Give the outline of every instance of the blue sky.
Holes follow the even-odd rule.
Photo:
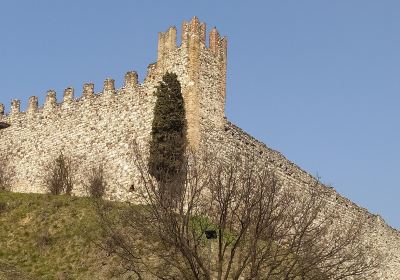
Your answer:
[[[0,2],[0,101],[8,107],[12,98],[22,99],[24,108],[29,96],[37,95],[42,103],[47,89],[55,89],[60,97],[64,87],[73,86],[79,96],[83,82],[94,82],[96,90],[101,90],[103,79],[113,77],[119,87],[126,70],[137,70],[142,81],[148,64],[156,60],[157,32],[164,31],[171,25],[176,25],[179,33],[181,22],[196,15],[211,28],[215,26],[229,39],[228,50],[227,115],[230,120],[312,174],[320,176],[322,181],[331,185],[340,193],[374,213],[378,213],[393,227],[400,228],[400,182],[397,176],[400,172],[400,32],[400,1],[341,0],[265,1],[109,1],[5,0]]]

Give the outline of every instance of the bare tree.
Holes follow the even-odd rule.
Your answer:
[[[106,189],[106,183],[104,177],[104,169],[102,164],[101,164],[97,167],[93,167],[91,171],[88,176],[88,181],[86,187],[88,193],[90,197],[95,198],[101,198],[104,196]]]
[[[373,274],[378,262],[378,256],[373,254],[363,237],[364,230],[363,221],[360,217],[345,219],[332,207],[327,203],[325,191],[317,183],[301,194],[290,190],[280,183],[264,163],[251,156],[236,155],[222,161],[216,160],[211,157],[199,157],[194,153],[189,152],[183,168],[184,180],[178,194],[173,201],[166,201],[159,188],[157,181],[149,175],[145,167],[147,161],[140,156],[140,149],[136,148],[135,162],[141,176],[140,185],[138,189],[141,204],[111,215],[101,207],[98,208],[107,242],[104,248],[118,255],[139,275],[145,273],[159,279],[312,279],[363,279]],[[215,241],[208,241],[205,233],[213,230],[217,232]],[[214,242],[208,249],[207,242]]]
[[[45,176],[44,181],[46,187],[50,194],[57,195],[64,193],[70,195],[72,191],[73,187],[73,177],[72,164],[69,158],[65,157],[61,152],[56,159],[50,162],[47,168],[48,170]]]
[[[0,191],[9,191],[11,187],[11,182],[13,174],[13,170],[9,163],[9,159],[5,156],[2,156],[0,159]]]

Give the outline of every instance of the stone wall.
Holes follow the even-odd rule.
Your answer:
[[[36,96],[29,98],[27,112],[20,112],[20,100],[12,100],[10,114],[4,115],[4,106],[0,103],[0,122],[10,124],[10,128],[0,129],[0,154],[7,154],[15,174],[12,189],[21,192],[45,192],[43,181],[50,163],[61,153],[70,158],[75,166],[75,194],[85,194],[84,185],[88,172],[101,163],[105,166],[107,180],[109,185],[107,196],[112,199],[129,199],[133,194],[129,191],[135,184],[136,173],[132,164],[129,146],[135,138],[145,148],[150,136],[155,99],[154,92],[158,83],[167,71],[176,73],[181,83],[187,115],[189,144],[196,149],[201,141],[201,132],[206,128],[222,127],[224,118],[226,65],[226,39],[219,36],[217,30],[213,29],[210,34],[210,46],[205,45],[206,26],[195,17],[189,23],[183,22],[182,43],[178,48],[176,38],[176,27],[171,27],[164,33],[159,33],[158,52],[158,62],[149,65],[148,72],[143,84],[138,84],[137,72],[128,72],[125,77],[125,85],[119,90],[114,89],[114,79],[105,79],[102,92],[94,93],[94,85],[89,83],[84,85],[81,97],[74,99],[74,89],[70,88],[65,89],[61,102],[57,102],[56,94],[52,89],[47,92],[45,104],[40,108]]]
[[[95,94],[93,84],[84,84],[81,97],[75,98],[73,88],[66,88],[61,102],[57,102],[55,91],[48,91],[44,106],[39,107],[37,97],[30,97],[27,112],[20,112],[20,101],[13,99],[9,115],[4,115],[4,106],[0,103],[0,123],[11,124],[8,128],[0,129],[0,155],[7,155],[15,172],[12,189],[19,192],[44,192],[43,179],[51,162],[61,153],[72,159],[75,170],[76,195],[85,195],[84,183],[91,168],[104,164],[105,176],[108,185],[106,197],[117,200],[127,200],[134,199],[134,187],[137,183],[137,173],[134,167],[130,145],[134,138],[145,150],[150,136],[155,100],[154,91],[163,74],[168,71],[176,73],[181,83],[187,115],[189,144],[196,149],[202,148],[212,151],[215,156],[223,158],[233,151],[256,153],[265,160],[286,186],[300,191],[316,185],[316,179],[288,160],[280,153],[269,148],[226,120],[225,115],[227,40],[220,37],[216,29],[210,30],[208,46],[206,42],[206,26],[194,17],[190,22],[184,22],[182,26],[182,42],[179,47],[176,42],[177,34],[176,28],[172,27],[163,33],[159,33],[157,62],[149,65],[148,72],[143,84],[138,84],[137,74],[129,71],[125,76],[125,85],[120,89],[115,90],[113,79],[106,79],[102,91]],[[391,228],[378,216],[373,215],[338,194],[335,190],[319,184],[319,187],[330,189],[326,199],[346,217],[352,217],[360,214],[368,219],[369,227],[369,238],[387,258],[377,279],[399,279],[400,271],[400,233]]]
[[[346,220],[357,218],[365,219],[367,223],[366,241],[373,245],[375,250],[380,253],[384,258],[381,269],[377,275],[376,280],[388,279],[392,280],[399,279],[400,271],[400,232],[386,224],[384,220],[378,215],[374,215],[346,198],[343,197],[332,188],[324,185],[319,182],[312,176],[287,159],[279,152],[269,148],[263,143],[257,140],[236,126],[225,119],[225,124],[223,129],[210,131],[208,135],[204,140],[208,150],[212,150],[212,154],[218,157],[223,158],[230,154],[238,152],[253,154],[260,157],[274,172],[279,180],[285,187],[297,192],[303,192],[308,188],[324,188],[327,192],[325,199],[330,207],[334,207],[337,212]]]
[[[151,94],[152,82],[142,86],[137,84],[137,76],[135,72],[128,72],[125,79],[125,86],[118,90],[114,90],[114,81],[110,79],[105,80],[103,92],[94,95],[92,84],[85,84],[82,97],[78,99],[73,99],[73,90],[69,88],[65,90],[63,102],[57,103],[54,91],[49,91],[43,108],[38,108],[37,98],[33,97],[29,99],[29,106],[26,112],[19,112],[18,103],[14,100],[10,115],[2,117],[1,121],[11,124],[9,128],[0,130],[0,137],[1,141],[0,154],[6,153],[10,156],[9,161],[14,170],[13,190],[21,192],[45,192],[43,180],[48,169],[48,164],[58,156],[61,152],[72,160],[75,170],[76,194],[84,194],[83,184],[89,171],[101,163],[105,166],[107,181],[111,183],[108,192],[110,198],[121,199],[127,195],[130,187],[133,183],[133,171],[128,147],[134,136],[141,142],[147,141],[151,130],[152,108],[156,98]]]

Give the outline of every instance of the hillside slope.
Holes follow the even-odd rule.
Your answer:
[[[16,266],[7,262],[0,260],[0,280],[10,280],[8,279],[17,280],[32,280],[35,279],[31,277],[31,276],[17,268]]]
[[[81,198],[65,196],[53,196],[37,194],[25,194],[0,192],[0,280],[35,279],[39,280],[56,279],[121,279],[126,278],[117,274],[119,265],[115,259],[106,256],[91,240],[99,240],[99,228],[91,201],[87,198]]]

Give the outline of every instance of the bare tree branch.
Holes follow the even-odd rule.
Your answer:
[[[289,280],[302,279],[327,279],[337,280],[350,278],[363,279],[368,275],[373,274],[379,262],[379,256],[375,255],[364,241],[364,220],[356,216],[352,219],[345,219],[339,215],[334,207],[327,203],[327,192],[317,183],[300,193],[289,189],[280,183],[265,163],[254,157],[246,155],[234,155],[223,160],[218,160],[210,156],[188,152],[182,168],[177,174],[177,179],[172,182],[175,186],[162,186],[146,170],[146,159],[141,156],[141,149],[135,144],[133,149],[135,165],[140,175],[140,182],[138,190],[140,205],[131,206],[120,219],[124,227],[108,222],[108,218],[102,213],[110,237],[114,237],[112,253],[116,253],[138,271],[145,271],[159,279],[285,279]],[[208,267],[207,241],[204,232],[211,229],[217,231],[217,239],[212,246],[211,271]],[[167,187],[176,191],[172,196],[165,196],[162,190]]]

